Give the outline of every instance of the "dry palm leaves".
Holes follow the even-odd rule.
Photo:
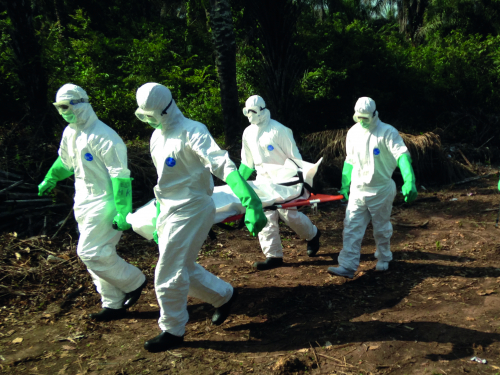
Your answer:
[[[418,135],[400,133],[412,156],[414,170],[418,181],[427,184],[446,184],[458,181],[474,175],[472,171],[462,164],[450,158],[444,153],[439,136],[431,132]],[[319,132],[305,136],[301,145],[305,159],[316,160],[323,156],[323,167],[319,173],[319,180],[328,185],[339,186],[341,177],[341,169],[346,156],[345,143],[348,129],[339,129]]]

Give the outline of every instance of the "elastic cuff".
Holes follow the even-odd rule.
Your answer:
[[[143,277],[138,278],[136,283],[131,285],[128,289],[131,289],[129,290],[124,291],[125,293],[129,293],[137,289],[142,286],[146,279],[146,277],[143,273],[142,276]],[[135,267],[134,265],[133,267]]]
[[[218,306],[214,305],[211,305],[215,308],[218,308],[223,305],[227,303],[232,297],[234,292],[234,288],[231,284],[231,293],[226,296],[226,298],[224,298],[223,302],[221,302]]]
[[[180,337],[184,336],[185,332],[185,326],[173,328],[168,328],[165,326],[161,324],[159,324],[160,329],[164,332],[167,332],[172,335]]]
[[[315,225],[314,228],[314,236],[313,234],[310,238],[306,238],[306,241],[310,241],[316,236],[318,232],[318,229]]]
[[[123,307],[123,303],[125,300],[125,294],[124,297],[122,299],[115,301],[106,301],[101,300],[102,302],[102,308],[116,309],[120,309]]]

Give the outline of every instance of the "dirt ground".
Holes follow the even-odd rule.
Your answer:
[[[322,231],[320,256],[308,258],[305,244],[288,227],[281,226],[286,266],[275,270],[259,272],[250,267],[254,261],[264,259],[257,240],[245,230],[224,231],[216,227],[217,239],[206,241],[198,259],[202,265],[240,290],[229,320],[219,327],[210,324],[213,307],[189,297],[190,320],[187,326],[184,347],[158,354],[147,353],[143,348],[144,341],[157,335],[159,310],[153,287],[153,278],[157,249],[154,243],[144,240],[134,233],[125,233],[119,247],[120,254],[145,272],[149,283],[141,298],[125,319],[108,323],[92,323],[86,316],[100,309],[99,298],[83,265],[75,256],[75,238],[68,233],[51,242],[47,236],[21,240],[12,235],[1,236],[0,313],[0,372],[8,374],[265,374],[445,374],[500,374],[500,240],[495,225],[500,199],[497,189],[498,175],[471,183],[419,192],[419,199],[412,205],[404,204],[398,194],[393,209],[394,234],[391,242],[394,258],[387,272],[375,272],[375,245],[370,225],[363,241],[361,265],[353,280],[330,276],[326,267],[336,265],[341,246],[345,204],[321,204],[317,216],[305,211]],[[62,263],[48,263],[45,259],[51,254],[66,260]],[[488,360],[486,364],[470,361],[473,356]]]

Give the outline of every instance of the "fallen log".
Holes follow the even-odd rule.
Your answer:
[[[1,171],[0,169],[0,175],[5,176],[3,177],[8,178],[12,177],[18,179],[19,179],[23,178],[19,175],[9,172]]]
[[[9,191],[10,190],[23,183],[25,182],[21,180],[21,181],[16,182],[8,187],[1,190],[0,189],[0,194],[2,194]]]
[[[37,205],[51,203],[53,199],[47,198],[43,198],[41,199],[20,200],[7,200],[3,202],[6,206],[11,207],[21,205],[31,205],[29,204]]]
[[[6,196],[6,199],[13,198],[34,198],[39,197],[37,193],[18,193],[6,192],[1,194]]]
[[[25,189],[30,189],[32,190],[37,188],[37,185],[28,183],[24,183],[19,185],[18,184],[18,188]],[[3,179],[0,178],[0,184],[11,184],[16,183],[16,181]]]
[[[0,213],[0,218],[4,218],[13,216],[17,216],[21,214],[28,214],[33,212],[31,211],[37,211],[47,209],[52,209],[60,207],[64,207],[68,205],[61,203],[60,204],[56,204],[42,207],[32,208],[31,209],[27,208],[19,209],[8,212]]]
[[[490,173],[474,177],[468,178],[464,180],[460,181],[448,185],[442,186],[445,187],[462,184],[465,183],[478,180],[480,179],[489,177],[498,174],[498,172],[492,172],[494,173]]]

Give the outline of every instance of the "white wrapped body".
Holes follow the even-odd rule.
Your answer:
[[[297,171],[301,171],[305,182],[313,187],[313,179],[322,160],[322,158],[315,164],[296,159],[288,159],[284,166],[269,165],[267,169],[272,175],[272,179],[258,179],[255,181],[248,181],[249,185],[253,188],[261,200],[264,208],[274,205],[301,199],[307,199],[310,194],[307,189],[303,189],[303,184],[299,183],[291,186],[284,186],[279,183],[298,181]],[[215,186],[212,197],[216,207],[216,213],[213,224],[219,223],[232,216],[245,213],[245,209],[241,204],[240,200],[235,196],[228,185]],[[145,238],[151,240],[156,226],[156,212],[155,199],[152,200],[134,212],[127,216],[127,222],[132,225],[134,231]]]

